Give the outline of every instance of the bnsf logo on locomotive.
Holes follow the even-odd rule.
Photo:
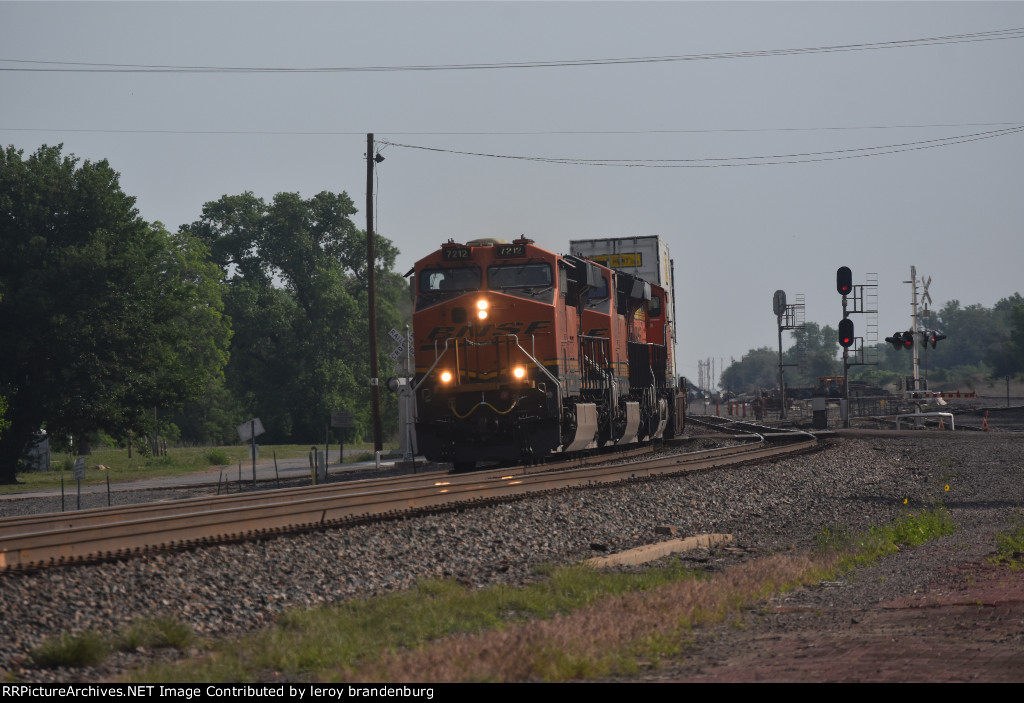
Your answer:
[[[464,338],[468,336],[479,338],[487,336],[493,336],[509,334],[522,334],[526,335],[549,332],[553,323],[549,320],[537,320],[527,324],[520,321],[503,323],[496,325],[489,324],[476,327],[465,325],[460,328],[452,326],[439,326],[432,329],[426,338],[431,341],[453,337],[458,338]]]

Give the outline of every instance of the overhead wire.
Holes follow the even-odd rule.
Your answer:
[[[258,66],[222,66],[108,63],[0,58],[0,64],[19,64],[14,66],[0,66],[0,71],[15,72],[132,73],[335,73],[447,71],[549,68],[679,62],[783,56],[860,51],[866,51],[1006,40],[1024,38],[1024,27],[902,40],[839,45],[694,54],[539,61],[519,61],[484,63],[444,64],[413,64],[385,66],[330,66],[308,67]]]
[[[567,165],[643,168],[703,168],[776,165],[840,160],[876,156],[941,147],[1000,137],[1024,132],[1024,124],[1009,128],[929,140],[827,151],[753,156],[677,159],[596,159],[569,157],[530,156],[467,151],[398,143],[380,138],[379,143],[396,147],[457,155],[516,160]]]
[[[1020,122],[984,122],[980,123],[950,123],[801,127],[717,128],[689,129],[605,130],[572,130],[468,131],[418,131],[376,130],[382,133],[403,136],[511,136],[638,135],[732,133],[840,131],[910,129],[969,127],[993,127],[1012,126],[1024,124]],[[36,131],[77,133],[205,135],[302,136],[361,136],[375,130],[341,131],[266,130],[204,130],[156,129],[70,128],[22,127],[0,127],[0,131]]]
[[[484,152],[396,142],[379,138],[376,143],[381,151],[387,146],[455,155],[569,165],[644,168],[704,168],[792,164],[860,158],[935,148],[1012,135],[1024,131],[1024,122],[977,123],[835,127],[666,130],[491,132],[392,132],[388,134],[411,136],[484,136],[593,135],[644,135],[725,132],[804,132],[826,130],[867,130],[983,126],[1002,126],[998,129],[925,140],[821,151],[745,156],[692,158],[624,159],[544,156]],[[0,127],[0,131],[49,131],[148,134],[251,135],[272,136],[360,136],[366,132],[323,132],[236,130],[153,130],[89,129],[49,130],[42,128],[8,128]]]

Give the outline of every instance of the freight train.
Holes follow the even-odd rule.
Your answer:
[[[451,462],[457,470],[467,470],[482,462],[512,463],[538,461],[549,455],[618,446],[681,435],[685,419],[685,392],[675,375],[673,312],[667,254],[665,279],[654,283],[626,270],[610,268],[580,254],[558,256],[524,237],[510,242],[482,238],[462,244],[450,240],[415,264],[413,277],[415,373],[413,381],[418,447],[429,460]]]

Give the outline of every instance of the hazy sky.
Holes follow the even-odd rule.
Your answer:
[[[881,337],[909,326],[909,267],[932,278],[933,308],[951,299],[987,305],[1023,289],[1024,235],[1024,2],[655,2],[92,3],[0,2],[0,143],[26,150],[57,142],[81,158],[109,160],[144,217],[174,227],[198,219],[204,202],[249,190],[268,199],[278,192],[348,191],[360,210],[355,223],[365,227],[365,134],[395,143],[497,155],[576,159],[633,159],[633,165],[582,165],[452,154],[388,146],[378,170],[376,228],[401,248],[400,272],[446,240],[526,235],[561,253],[570,239],[657,234],[668,242],[676,265],[680,372],[696,380],[698,359],[739,357],[752,347],[777,345],[772,292],[805,293],[808,320],[836,326],[842,314],[834,269],[847,264],[860,284],[868,271],[878,273]],[[684,56],[691,60],[496,69],[287,72],[67,72],[83,66],[23,62],[72,62],[175,66],[309,68],[428,66]],[[938,44],[893,45],[898,41],[1019,30]],[[790,51],[843,46],[843,51]]]

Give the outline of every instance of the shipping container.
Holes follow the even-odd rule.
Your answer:
[[[666,290],[667,319],[671,323],[673,347],[675,345],[678,326],[676,325],[673,263],[670,257],[667,244],[657,236],[639,236],[597,239],[570,240],[569,245],[569,253],[588,258],[611,268],[627,272],[662,287]],[[675,354],[673,353],[673,376]]]

